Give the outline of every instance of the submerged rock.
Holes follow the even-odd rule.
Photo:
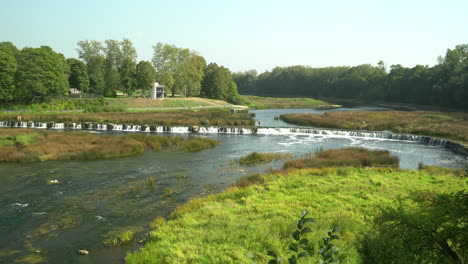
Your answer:
[[[77,254],[82,255],[88,255],[89,253],[90,252],[84,249],[80,249],[82,250],[78,250],[77,253]]]

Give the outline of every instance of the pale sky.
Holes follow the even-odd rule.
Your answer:
[[[433,66],[437,61],[437,57],[444,54],[448,48],[453,49],[456,45],[468,43],[468,0],[458,0],[423,1],[417,0],[259,0],[163,0],[1,0],[0,19],[0,41],[11,41],[19,48],[47,45],[68,57],[77,57],[76,43],[81,40],[97,40],[130,38],[137,49],[139,60],[151,60],[154,45],[159,41],[198,51],[209,62],[215,62],[236,71],[252,69],[262,72],[278,66],[305,65],[315,67],[354,65],[369,63],[375,65],[381,59],[388,65],[399,64],[409,67],[419,64]]]

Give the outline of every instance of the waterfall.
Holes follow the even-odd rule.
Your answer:
[[[446,147],[448,141],[443,139],[433,138],[425,136],[393,133],[388,131],[362,131],[316,128],[307,128],[291,127],[287,128],[271,127],[245,127],[195,126],[191,127],[185,126],[176,126],[172,127],[166,126],[131,125],[121,124],[110,125],[95,123],[55,123],[15,121],[0,121],[0,127],[25,128],[36,128],[45,129],[47,128],[61,130],[65,129],[82,130],[114,131],[137,132],[171,133],[218,134],[247,134],[270,135],[297,135],[346,138],[359,138],[388,140],[409,141],[429,145]]]

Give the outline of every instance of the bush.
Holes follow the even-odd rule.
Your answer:
[[[365,263],[464,263],[468,250],[467,242],[468,238],[467,226],[468,220],[468,194],[462,191],[456,193],[448,194],[418,193],[405,200],[400,200],[396,206],[383,208],[379,216],[375,218],[373,231],[366,235],[363,245],[362,251]]]

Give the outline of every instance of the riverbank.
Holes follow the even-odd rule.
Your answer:
[[[135,156],[143,153],[147,147],[155,151],[159,151],[163,149],[193,152],[198,151],[216,146],[219,142],[213,139],[196,137],[188,138],[137,134],[115,135],[109,136],[85,132],[69,132],[65,133],[61,132],[42,130],[32,132],[24,129],[0,129],[0,162],[33,162],[53,160],[81,160],[108,159]]]
[[[302,209],[308,210],[315,223],[311,224],[312,232],[304,235],[312,245],[311,256],[305,260],[309,263],[318,263],[320,259],[319,248],[323,246],[322,241],[331,227],[339,226],[343,229],[335,243],[340,249],[335,256],[341,257],[342,263],[360,263],[368,256],[362,251],[366,236],[373,234],[373,218],[381,213],[379,208],[396,205],[397,198],[403,202],[410,201],[414,195],[423,194],[448,193],[466,190],[466,183],[462,177],[464,172],[427,166],[421,170],[404,170],[387,167],[376,168],[370,167],[357,168],[353,167],[293,169],[268,173],[251,177],[251,184],[245,184],[245,179],[238,180],[243,184],[234,186],[221,193],[195,199],[177,209],[166,223],[159,221],[152,233],[152,239],[140,251],[127,254],[126,263],[250,263],[265,263],[272,258],[266,254],[272,250],[285,259],[293,253],[287,248],[292,241],[291,234],[296,228],[296,221]]]
[[[362,130],[379,131],[388,130],[397,133],[402,133],[444,138],[451,140],[458,141],[464,144],[468,143],[468,113],[446,112],[422,111],[375,111],[371,112],[365,111],[350,111],[348,112],[327,112],[323,114],[292,114],[280,115],[280,119],[288,123],[305,126],[309,126],[355,130]]]
[[[241,96],[242,103],[252,109],[275,109],[298,108],[333,108],[340,107],[340,105],[335,105],[328,103],[324,101],[318,100],[311,98],[299,98],[277,97],[265,97],[246,95]]]
[[[206,125],[241,126],[255,125],[255,122],[247,112],[233,112],[226,110],[216,110],[204,109],[202,110],[154,111],[136,112],[121,112],[99,113],[57,113],[23,114],[20,115],[21,120],[25,121],[40,122],[55,122],[59,123],[70,122],[114,123],[121,124],[134,124],[143,125],[148,124],[166,126],[183,126]],[[19,114],[9,113],[4,113],[0,115],[0,120],[5,121],[18,121]]]

